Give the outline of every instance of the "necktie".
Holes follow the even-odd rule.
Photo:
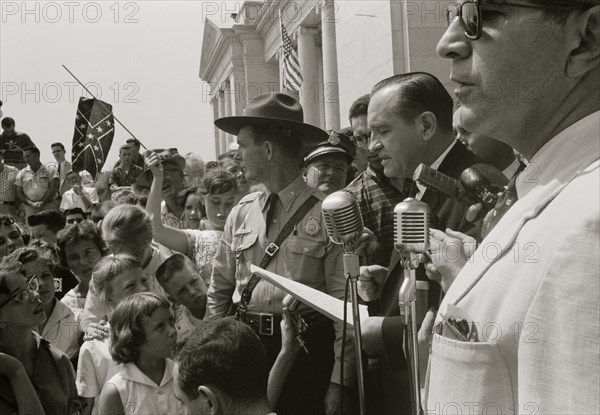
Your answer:
[[[516,181],[518,174],[516,174],[510,181],[496,203],[495,207],[486,214],[483,220],[481,235],[482,239],[486,237],[506,213],[513,206],[517,199]]]
[[[266,204],[267,208],[267,210],[265,220],[267,235],[268,233],[269,227],[270,227],[277,203],[278,197],[277,193],[271,193],[268,197]]]

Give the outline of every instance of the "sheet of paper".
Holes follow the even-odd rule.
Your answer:
[[[343,323],[344,302],[318,290],[314,289],[303,284],[286,278],[251,264],[250,268],[251,272],[272,284],[287,293],[297,298],[303,303],[307,305],[338,323]],[[361,322],[369,317],[368,310],[366,305],[359,305],[359,314]],[[353,326],[352,303],[347,303],[347,324]]]

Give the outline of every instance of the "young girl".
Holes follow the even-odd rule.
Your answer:
[[[102,392],[100,399],[100,407],[103,413],[120,414],[130,413],[143,414],[178,414],[181,408],[174,395],[173,361],[168,358],[173,354],[177,336],[169,301],[162,297],[148,292],[133,295],[123,300],[116,308],[110,320],[112,330],[110,351],[114,361],[123,364],[121,370],[109,380]]]
[[[180,192],[179,197],[182,206],[184,210],[182,218],[184,229],[199,229],[203,217],[205,217],[205,211],[201,202],[201,198],[198,194],[198,187],[187,187]]]
[[[202,222],[199,230],[182,230],[163,225],[160,216],[160,198],[164,174],[160,160],[156,154],[151,154],[146,161],[154,177],[151,188],[146,209],[151,214],[155,240],[170,249],[184,253],[195,261],[204,281],[208,286],[212,270],[212,260],[216,254],[218,245],[227,217],[235,203],[236,193],[236,179],[231,173],[220,170],[207,172],[203,179],[199,192],[202,196],[203,203],[206,210],[208,225]]]
[[[97,296],[97,300],[109,313],[102,318],[108,320],[117,304],[125,297],[148,290],[147,278],[142,272],[140,265],[136,258],[125,254],[106,256],[99,261],[93,272],[90,294]],[[97,331],[96,339],[84,342],[80,351],[77,372],[77,390],[83,404],[82,415],[92,413],[95,401],[99,396],[106,382],[119,371],[120,366],[114,362],[109,351],[110,342],[108,325],[99,325],[104,331]]]

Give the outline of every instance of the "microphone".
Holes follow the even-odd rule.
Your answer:
[[[421,261],[421,257],[429,248],[429,232],[430,210],[427,204],[413,198],[408,198],[396,205],[394,209],[395,225],[395,248],[403,255],[404,277],[399,291],[398,302],[401,318],[406,330],[407,336],[405,340],[409,354],[409,365],[411,370],[410,385],[411,392],[414,400],[415,414],[422,414],[420,392],[419,370],[418,337],[417,325],[424,318],[417,315],[417,302],[421,310],[426,310],[429,285],[421,281],[416,281],[416,275],[415,270]]]
[[[348,252],[354,251],[354,241],[362,234],[364,226],[357,200],[353,195],[343,191],[337,191],[327,196],[322,203],[322,212],[327,232],[333,243],[344,245],[344,249]]]
[[[397,204],[394,209],[395,227],[395,249],[400,252],[419,254],[426,252],[429,248],[429,234],[430,212],[429,206],[425,203],[413,198],[408,198]]]
[[[470,167],[461,173],[459,182],[462,186],[467,194],[473,199],[482,203],[486,208],[490,209],[494,207],[498,199],[497,192],[490,191],[491,185],[490,181],[480,172],[480,170],[474,167]]]
[[[364,372],[364,367],[362,357],[362,340],[357,285],[360,271],[360,267],[358,255],[355,251],[355,240],[362,235],[364,227],[357,200],[354,196],[343,191],[337,191],[327,196],[322,203],[322,213],[328,235],[333,243],[343,245],[344,249],[343,259],[344,273],[350,286],[353,319],[354,339],[356,357],[360,415],[366,415]]]

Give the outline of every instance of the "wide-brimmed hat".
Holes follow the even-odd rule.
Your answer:
[[[247,104],[241,116],[222,117],[214,121],[215,125],[220,129],[226,132],[234,135],[238,135],[242,127],[250,125],[264,125],[278,127],[283,129],[283,135],[287,135],[291,136],[293,132],[297,133],[303,141],[316,142],[327,140],[328,134],[318,127],[304,123],[302,106],[294,97],[281,93],[275,93],[271,92],[259,96]]]
[[[155,152],[158,156],[163,166],[168,165],[172,165],[176,167],[183,172],[186,163],[184,158],[180,156],[176,148],[172,148],[168,149],[160,149],[148,150],[143,153],[144,159],[152,152]],[[137,178],[136,183],[142,186],[150,186],[152,182],[153,178],[152,172],[145,165],[145,169],[141,175]]]
[[[318,157],[328,154],[343,154],[347,159],[348,163],[353,162],[355,151],[356,153],[355,145],[350,138],[346,135],[336,131],[330,131],[328,139],[306,149],[303,155],[303,162],[306,164]]]

